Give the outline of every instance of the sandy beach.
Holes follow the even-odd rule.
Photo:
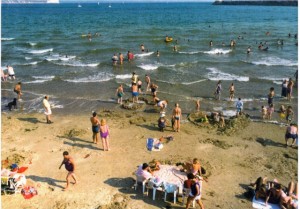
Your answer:
[[[203,182],[203,193],[202,198],[205,208],[251,208],[251,201],[244,195],[250,182],[261,176],[266,176],[270,180],[276,178],[286,186],[290,180],[297,180],[298,161],[297,148],[285,147],[284,135],[286,127],[272,124],[257,122],[249,122],[234,132],[220,132],[216,126],[198,126],[183,118],[181,132],[173,132],[169,125],[164,133],[159,132],[156,124],[158,113],[146,113],[127,110],[97,110],[99,118],[105,118],[111,130],[111,150],[103,152],[101,143],[97,145],[92,143],[91,125],[89,119],[91,115],[55,115],[55,110],[53,117],[54,124],[46,124],[44,114],[24,114],[17,111],[10,113],[2,113],[2,160],[8,160],[8,164],[17,162],[19,166],[28,166],[28,170],[24,172],[27,179],[27,184],[35,187],[38,191],[38,195],[26,201],[21,194],[2,196],[2,208],[6,209],[23,208],[34,208],[89,209],[93,208],[114,209],[163,208],[167,205],[171,205],[175,208],[184,208],[181,204],[182,198],[178,197],[176,205],[172,204],[173,200],[171,193],[167,198],[167,203],[162,200],[163,194],[158,192],[154,202],[150,191],[149,196],[142,195],[141,186],[135,191],[133,187],[135,177],[134,173],[138,165],[144,162],[148,162],[155,158],[164,164],[173,164],[186,161],[197,157],[207,172],[208,182]],[[58,169],[63,158],[62,155],[63,151],[68,151],[75,161],[78,184],[73,185],[66,191],[62,190],[66,183],[65,179],[67,172],[64,168]],[[146,138],[151,137],[157,137],[173,135],[175,140],[168,143],[164,142],[164,147],[161,151],[155,152],[146,150]]]

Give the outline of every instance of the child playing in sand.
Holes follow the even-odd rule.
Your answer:
[[[271,120],[272,114],[274,111],[274,106],[275,105],[271,104],[270,105],[267,109],[267,119]]]
[[[262,106],[261,113],[262,115],[262,119],[266,119],[267,113],[267,108],[264,106]]]

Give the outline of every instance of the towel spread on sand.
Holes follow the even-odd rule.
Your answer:
[[[252,202],[252,207],[258,209],[280,209],[279,205],[278,204],[274,204],[268,203],[268,204],[266,207],[265,202],[264,200],[259,198],[259,199],[256,200],[254,195]]]

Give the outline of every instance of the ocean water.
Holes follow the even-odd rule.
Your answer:
[[[171,107],[176,102],[180,102],[185,114],[195,109],[193,100],[198,99],[202,100],[202,110],[231,112],[234,108],[234,103],[228,101],[230,83],[235,83],[236,97],[241,97],[245,102],[245,110],[252,114],[259,114],[260,106],[268,104],[266,98],[270,87],[274,87],[276,92],[275,109],[279,108],[279,104],[289,105],[289,103],[280,97],[282,79],[293,77],[298,67],[298,40],[294,37],[298,29],[297,7],[247,6],[216,6],[209,3],[116,3],[111,5],[104,3],[82,3],[80,8],[77,4],[67,4],[50,4],[22,5],[2,4],[1,65],[3,69],[8,64],[13,66],[17,77],[16,81],[2,82],[2,110],[6,111],[4,105],[15,96],[12,90],[17,81],[23,82],[23,92],[22,111],[27,112],[42,111],[41,100],[44,95],[50,95],[50,102],[54,106],[53,113],[66,113],[89,112],[101,108],[117,108],[115,91],[119,84],[123,84],[125,88],[125,99],[130,97],[131,72],[136,72],[143,82],[146,73],[159,87],[158,98],[169,100]],[[121,52],[125,55],[130,50],[136,55],[133,62],[124,61],[123,65],[113,66],[111,60],[112,54]],[[213,94],[218,80],[222,80],[222,92],[221,101],[214,101]],[[81,35],[89,32],[102,34],[91,41]],[[267,52],[258,50],[258,45],[261,41],[270,48]],[[294,89],[292,106],[297,110],[297,89]],[[163,38],[167,35],[173,37],[173,42],[165,43]],[[229,47],[230,40],[236,40],[236,47]],[[142,43],[148,51],[143,53],[139,50]],[[172,51],[177,39],[178,52]],[[249,45],[253,51],[248,55],[246,52]],[[284,45],[278,45],[278,39],[283,40]],[[158,49],[161,57],[155,57]],[[212,39],[213,47],[208,45]]]

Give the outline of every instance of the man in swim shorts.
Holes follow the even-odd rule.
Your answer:
[[[176,120],[174,122],[173,130],[177,132],[179,132],[180,128],[180,120],[182,116],[181,108],[180,108],[178,103],[176,103],[175,106],[174,110],[173,108],[173,112],[172,119]]]
[[[92,124],[93,139],[93,143],[98,144],[99,139],[100,123],[99,119],[97,118],[97,114],[98,113],[94,112],[92,114],[92,118],[91,116],[90,120]]]
[[[291,138],[293,139],[291,146],[294,146],[296,141],[298,138],[298,131],[297,124],[293,123],[291,123],[290,126],[287,127],[285,136],[286,146],[288,146],[288,139]]]
[[[64,166],[65,164],[65,167],[68,172],[66,179],[67,180],[67,184],[65,188],[63,189],[66,190],[67,190],[70,182],[70,177],[72,177],[74,181],[74,185],[75,183],[76,185],[77,181],[75,174],[75,164],[73,159],[66,150],[65,152],[64,150],[63,154],[63,158],[64,158],[60,166],[59,165],[59,170],[63,164]]]
[[[132,87],[132,99],[133,103],[136,102],[137,103],[138,102],[138,98],[139,94],[137,85],[135,84],[133,84]]]

